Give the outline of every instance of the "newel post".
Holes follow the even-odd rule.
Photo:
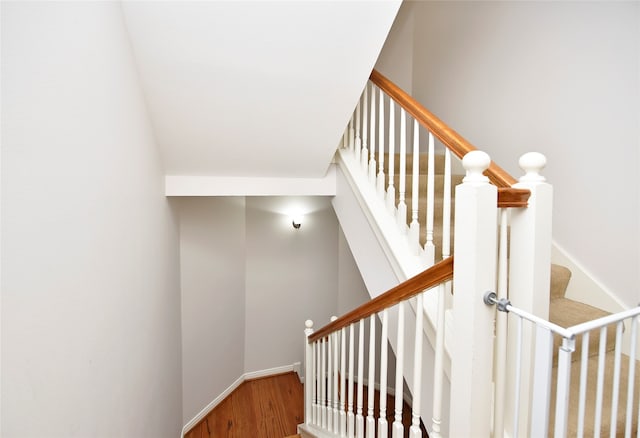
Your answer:
[[[534,151],[523,155],[519,161],[519,165],[525,173],[513,187],[527,189],[531,192],[527,207],[511,209],[509,285],[509,300],[516,306],[541,318],[548,319],[549,311],[552,215],[552,187],[540,173],[546,164],[545,156]],[[519,435],[528,436],[531,423],[530,413],[532,408],[534,361],[534,333],[527,328],[523,333],[522,367],[521,372],[522,383],[520,393],[519,420],[520,428]],[[507,430],[513,431],[512,411],[516,407],[507,399],[505,417],[507,421]],[[508,363],[513,363],[516,349],[515,341],[508,341]],[[508,387],[512,387],[514,376],[508,374]],[[509,331],[515,330],[510,327]]]
[[[305,367],[304,398],[305,424],[309,425],[313,423],[312,414],[313,392],[315,388],[315,376],[313,372],[313,346],[308,342],[309,338],[313,333],[313,320],[305,320]]]
[[[491,436],[491,417],[494,309],[483,304],[484,292],[495,289],[496,281],[497,196],[497,190],[482,173],[490,164],[490,157],[482,151],[472,151],[463,158],[466,175],[462,184],[456,187],[455,210],[455,252],[453,286],[454,292],[453,298],[454,338],[452,349],[450,414],[450,437]]]

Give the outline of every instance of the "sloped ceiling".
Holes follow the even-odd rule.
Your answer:
[[[170,2],[123,2],[124,13],[157,141],[162,151],[167,175],[204,175],[260,177],[322,177],[326,172],[350,114],[381,49],[401,1],[345,1],[251,2],[237,1],[215,2]]]

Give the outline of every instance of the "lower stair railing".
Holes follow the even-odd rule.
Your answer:
[[[533,389],[530,383],[534,368],[531,358],[535,352],[525,347],[518,401],[514,400],[509,384],[514,380],[504,358],[513,356],[515,349],[507,332],[512,330],[500,312],[484,304],[482,298],[487,290],[497,290],[497,299],[517,299],[525,310],[542,318],[547,318],[549,295],[551,188],[539,173],[546,163],[540,154],[526,154],[519,162],[525,173],[515,188],[530,195],[527,206],[499,204],[499,190],[484,174],[491,162],[486,153],[472,150],[461,161],[467,175],[455,189],[455,257],[451,256],[316,331],[311,321],[307,321],[305,371],[305,423],[299,426],[302,436],[372,438],[438,436],[501,436],[513,426],[505,418],[506,412],[495,406],[515,406],[524,416],[524,421],[529,423]],[[429,299],[438,309],[434,319],[425,316],[425,303]],[[411,405],[411,415],[403,415],[401,407],[405,401]],[[431,324],[436,336],[425,336],[427,324]],[[380,335],[376,336],[377,318],[380,322]],[[521,345],[532,345],[528,338]],[[388,393],[395,397],[388,402]]]

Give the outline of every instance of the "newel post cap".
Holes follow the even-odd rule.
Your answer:
[[[306,336],[309,336],[314,332],[313,327],[313,321],[309,319],[305,321],[305,328],[304,332]]]
[[[484,171],[490,167],[491,160],[488,154],[482,151],[476,150],[468,153],[463,157],[462,164],[466,171],[466,175],[463,179],[463,183],[489,183],[489,178],[482,174]]]
[[[335,316],[331,316],[330,321],[332,322],[338,319],[338,317],[334,315]]]
[[[536,152],[528,152],[521,156],[519,160],[519,166],[526,174],[519,178],[519,182],[541,182],[546,181],[546,178],[540,174],[542,170],[546,165],[547,160],[543,154]]]

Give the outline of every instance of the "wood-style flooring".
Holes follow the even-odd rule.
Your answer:
[[[304,421],[303,404],[303,387],[296,373],[291,372],[284,374],[257,379],[245,381],[231,394],[218,405],[198,424],[186,434],[184,438],[280,438],[297,434],[297,425]]]
[[[297,435],[297,425],[304,421],[304,396],[303,387],[296,373],[292,372],[248,381],[243,383],[208,414],[205,418],[186,434],[184,438],[280,438]],[[404,436],[408,438],[408,432],[411,421],[411,408],[404,402],[402,418],[405,428]],[[391,436],[391,425],[394,420],[394,398],[388,395],[387,402],[387,418],[389,426],[389,436]],[[365,385],[363,396],[363,415],[366,416],[368,407],[367,398],[368,391]],[[375,390],[374,411],[378,416],[379,393]],[[427,437],[426,428],[421,424],[422,437]],[[357,388],[354,383],[354,398],[357,394]]]

